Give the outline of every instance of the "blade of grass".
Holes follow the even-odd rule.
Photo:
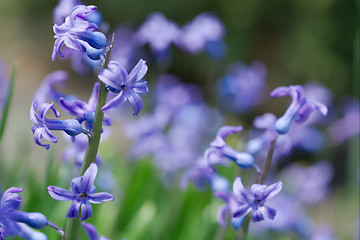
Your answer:
[[[5,102],[2,114],[2,116],[0,128],[0,144],[4,133],[9,110],[13,92],[15,79],[16,75],[17,68],[18,64],[16,63],[14,63],[12,67],[9,83],[7,94],[6,99],[5,97]]]

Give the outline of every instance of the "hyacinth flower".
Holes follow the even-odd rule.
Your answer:
[[[98,95],[99,87],[99,83],[95,83],[90,97],[88,103],[85,102],[79,99],[74,100],[70,101],[65,99],[66,98],[60,98],[59,100],[59,104],[62,109],[69,114],[75,116],[76,118],[80,123],[85,122],[85,126],[88,131],[91,131],[94,122],[96,103]],[[105,126],[109,126],[113,123],[112,122],[111,118],[104,114],[103,123]]]
[[[304,94],[303,87],[299,85],[291,85],[288,87],[279,87],[275,89],[271,92],[270,97],[277,97],[290,96],[292,100],[290,105],[282,117],[281,117],[276,121],[275,126],[276,131],[281,134],[285,134],[289,131],[291,126],[293,122],[301,123],[305,122],[312,112],[315,110],[319,111],[323,116],[327,116],[327,107],[321,103],[305,98]]]
[[[282,182],[280,181],[273,184],[269,186],[258,184],[253,184],[250,191],[245,188],[242,183],[240,177],[237,177],[234,182],[233,187],[233,195],[237,202],[232,210],[233,217],[243,217],[251,212],[251,218],[253,222],[258,222],[264,220],[264,215],[270,219],[274,219],[276,214],[276,210],[272,208],[265,205],[267,200],[273,197],[281,191],[282,187]]]
[[[254,163],[254,159],[252,155],[248,153],[244,152],[240,152],[229,146],[225,141],[226,137],[231,134],[239,133],[243,128],[240,126],[224,126],[219,129],[215,139],[210,143],[210,147],[205,152],[205,157],[209,162],[210,165],[224,164],[222,159],[225,158],[229,159],[235,162],[239,167],[245,168],[256,167]]]
[[[234,217],[233,214],[234,209],[239,205],[239,204],[232,192],[228,191],[222,191],[224,192],[218,191],[220,192],[215,192],[214,195],[215,197],[219,198],[225,202],[226,203],[221,206],[220,206],[217,217],[218,222],[221,226],[225,228],[227,225],[227,217],[229,214],[230,218],[230,222],[232,226],[236,229],[240,229],[244,220],[244,216],[238,217]]]
[[[140,93],[148,93],[147,81],[141,81],[145,75],[148,69],[145,61],[141,59],[129,74],[118,62],[114,61],[110,61],[108,65],[108,69],[104,69],[99,73],[98,78],[107,85],[107,88],[112,92],[116,93],[117,95],[103,106],[101,110],[103,111],[108,110],[117,106],[123,103],[128,100],[132,107],[134,116],[138,114],[142,110],[143,106],[143,102],[139,94]]]
[[[60,51],[61,47],[65,44],[69,48],[78,51],[86,53],[89,58],[93,60],[99,60],[103,55],[103,48],[106,46],[107,42],[106,38],[104,34],[100,32],[95,31],[99,29],[97,25],[86,20],[86,17],[97,9],[96,6],[90,5],[92,6],[77,5],[79,6],[74,7],[70,15],[66,18],[64,23],[60,25],[55,24],[53,28],[55,34],[54,38],[56,38],[53,50],[52,56],[52,60],[55,61],[58,53],[62,58],[65,55]]]
[[[60,25],[65,22],[66,17],[70,15],[72,11],[72,10],[75,6],[83,4],[78,0],[59,0],[58,5],[54,8],[53,15],[53,23],[56,24]]]
[[[158,56],[168,52],[169,48],[171,44],[176,42],[180,35],[180,30],[178,26],[174,22],[167,20],[163,14],[159,13],[152,13],[148,18],[145,23],[142,24],[137,31],[134,36],[135,41],[140,45],[148,44],[152,52]]]
[[[30,118],[33,123],[35,123],[31,128],[34,135],[34,140],[36,144],[49,150],[50,145],[41,143],[41,139],[43,138],[48,141],[55,143],[58,141],[58,137],[57,137],[49,130],[61,130],[71,136],[75,136],[83,132],[82,127],[78,120],[72,119],[63,120],[55,119],[47,119],[46,116],[47,112],[51,109],[57,118],[59,118],[60,114],[55,108],[53,103],[41,103],[39,104],[37,100],[34,100],[31,107],[30,112]]]
[[[259,61],[255,61],[249,65],[242,63],[237,63],[233,64],[229,67],[225,76],[221,78],[218,82],[219,96],[219,103],[228,111],[238,113],[245,113],[250,111],[262,103],[264,99],[265,92],[267,88],[266,79],[266,67],[263,63]]]
[[[110,194],[105,192],[96,193],[96,188],[94,184],[95,179],[97,174],[97,166],[95,163],[91,163],[88,169],[85,171],[83,176],[74,178],[71,182],[71,191],[66,189],[61,188],[56,186],[49,186],[47,189],[51,197],[56,200],[63,201],[72,201],[71,205],[66,215],[67,218],[78,218],[80,209],[81,209],[81,215],[80,220],[85,220],[92,216],[92,208],[90,203],[99,204],[103,202],[109,201],[113,201],[114,197]]]
[[[99,236],[97,230],[94,225],[87,223],[83,222],[81,223],[85,230],[89,238],[89,240],[112,240],[110,239],[105,237],[101,235],[102,236]]]
[[[177,44],[183,49],[189,53],[196,54],[206,49],[210,56],[217,57],[222,57],[225,53],[225,45],[222,40],[225,34],[225,28],[221,21],[217,17],[212,14],[208,13],[202,13],[195,18],[192,22],[185,24],[182,28],[182,32],[179,39],[177,40]]]
[[[16,235],[31,240],[38,239],[40,240],[48,238],[44,234],[32,230],[31,228],[41,229],[48,225],[47,218],[43,214],[35,212],[31,213],[20,211],[18,209],[22,200],[18,193],[22,192],[24,190],[22,188],[12,187],[5,191],[1,199],[0,204],[0,239],[3,240],[5,236]]]

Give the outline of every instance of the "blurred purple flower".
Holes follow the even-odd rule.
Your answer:
[[[220,225],[225,228],[227,225],[227,217],[229,214],[230,218],[230,222],[235,229],[240,229],[243,222],[244,218],[243,216],[239,217],[235,217],[234,218],[233,213],[235,210],[239,205],[239,203],[233,193],[229,191],[225,191],[221,192],[216,192],[215,191],[214,196],[219,198],[225,202],[225,204],[221,206],[220,207],[218,212],[217,219]]]
[[[245,189],[241,181],[241,177],[237,177],[234,182],[233,187],[233,193],[235,198],[238,203],[233,209],[233,217],[243,217],[251,212],[253,222],[258,222],[264,220],[264,215],[271,219],[274,219],[276,214],[276,210],[265,205],[266,201],[274,196],[280,192],[282,188],[282,182],[277,182],[269,186],[257,184],[253,184],[250,190]]]
[[[339,240],[336,236],[334,230],[334,228],[329,225],[321,225],[316,228],[313,235],[308,239],[313,240]]]
[[[55,143],[59,140],[50,130],[61,130],[65,132],[71,136],[75,136],[82,133],[82,127],[78,120],[72,119],[63,120],[55,119],[47,119],[46,116],[47,112],[51,109],[57,118],[59,118],[60,114],[55,108],[53,103],[40,103],[39,105],[37,100],[34,100],[31,107],[30,112],[30,118],[33,123],[35,123],[31,128],[34,135],[34,140],[36,144],[49,150],[50,145],[42,144],[40,140],[43,138],[48,141]]]
[[[222,57],[225,53],[225,46],[222,40],[225,34],[225,28],[222,22],[214,15],[210,13],[202,13],[195,17],[193,21],[184,25],[182,28],[181,34],[177,40],[177,44],[186,51],[193,54],[196,54],[205,49],[207,49],[210,54],[215,57]]]
[[[85,121],[85,126],[88,131],[91,131],[94,122],[96,103],[98,95],[99,87],[99,83],[95,83],[90,97],[88,103],[85,102],[79,99],[69,101],[63,98],[59,98],[59,104],[62,109],[69,114],[74,116],[78,118],[76,119],[81,123]],[[111,118],[105,114],[103,119],[103,123],[105,126],[109,126],[113,123],[112,122]]]
[[[210,165],[222,164],[224,157],[233,161],[239,166],[243,168],[247,168],[254,167],[254,159],[252,155],[248,153],[244,152],[239,152],[233,148],[226,144],[225,139],[228,135],[233,134],[240,132],[243,128],[240,126],[224,126],[219,129],[215,139],[210,143],[210,148],[207,149],[204,154],[206,159],[209,161]]]
[[[149,44],[150,48],[154,54],[162,54],[168,51],[171,44],[177,41],[180,35],[180,31],[178,26],[173,22],[169,20],[162,14],[156,12],[149,15],[147,20],[141,25],[137,31],[134,36],[135,41],[140,45]]]
[[[77,5],[72,11],[70,15],[66,17],[65,22],[60,25],[55,24],[53,28],[55,35],[56,40],[54,46],[52,56],[52,60],[55,61],[58,53],[62,58],[65,55],[59,49],[65,44],[69,48],[78,51],[86,53],[89,58],[93,60],[99,60],[102,55],[103,57],[103,49],[107,44],[105,35],[100,32],[96,32],[97,29],[98,31],[98,27],[95,23],[91,23],[85,19],[88,15],[96,10],[96,6],[90,5],[92,6]]]
[[[65,71],[54,71],[46,76],[42,82],[39,88],[36,92],[34,96],[34,100],[35,99],[40,103],[42,103],[48,101],[58,101],[60,97],[68,99],[69,101],[72,100],[76,99],[77,97],[71,95],[67,95],[61,92],[55,88],[56,85],[62,87],[65,85],[65,81],[66,81],[68,77],[68,73]]]
[[[37,229],[41,229],[45,227],[48,223],[47,218],[42,214],[33,212],[31,213],[20,211],[18,209],[22,200],[18,193],[22,192],[24,190],[22,188],[12,187],[5,191],[1,198],[0,205],[0,239],[4,239],[4,236],[12,235],[16,235],[22,237],[26,239],[37,239],[41,240],[43,239],[47,239],[45,235],[41,233],[33,232],[29,227]],[[34,238],[36,236],[39,238]]]
[[[283,116],[278,119],[275,124],[275,128],[279,134],[285,134],[289,131],[293,121],[298,122],[296,123],[301,123],[305,122],[312,112],[315,110],[319,111],[323,116],[327,116],[327,107],[323,104],[313,100],[305,98],[304,93],[303,87],[299,85],[291,85],[288,87],[279,87],[273,90],[270,95],[272,98],[275,97],[291,96],[292,102],[286,111]]]
[[[140,93],[148,93],[147,81],[141,81],[145,75],[148,69],[145,61],[141,59],[138,63],[129,74],[118,62],[112,61],[108,64],[108,68],[101,71],[98,76],[100,80],[106,84],[108,88],[111,92],[118,93],[118,95],[109,101],[103,106],[101,110],[104,111],[112,108],[123,103],[127,100],[129,101],[134,111],[133,116],[137,115],[141,111],[143,107],[143,102],[139,94]]]
[[[218,84],[219,92],[219,99],[221,106],[225,108],[226,110],[238,113],[245,113],[251,110],[262,103],[264,98],[265,92],[267,87],[266,82],[266,67],[261,61],[256,61],[248,66],[242,63],[237,63],[232,65],[227,72],[226,76],[219,80]]]
[[[85,172],[83,176],[74,178],[71,183],[71,187],[72,191],[64,189],[59,187],[53,186],[49,186],[47,189],[51,197],[56,200],[65,201],[72,201],[70,208],[68,210],[66,217],[75,219],[79,217],[79,212],[81,207],[81,215],[80,220],[85,220],[92,216],[92,209],[90,203],[99,204],[103,202],[109,201],[113,201],[114,199],[112,195],[108,193],[104,192],[96,193],[96,189],[94,183],[97,173],[97,167],[95,163],[91,163],[89,167]]]
[[[350,98],[352,99],[346,99],[343,109],[343,117],[333,122],[327,130],[327,131],[330,136],[332,141],[337,145],[355,136],[359,137],[360,129],[360,105],[358,100]]]
[[[97,231],[97,230],[94,225],[87,223],[83,222],[81,223],[85,230],[89,238],[89,240],[112,240],[101,235],[100,238]]]
[[[334,171],[330,164],[326,162],[319,162],[311,166],[301,166],[297,164],[294,164],[287,168],[283,170],[283,180],[285,184],[285,188],[290,192],[295,195],[297,199],[304,203],[311,204],[315,204],[321,202],[325,197],[328,191],[330,182],[333,179]]]

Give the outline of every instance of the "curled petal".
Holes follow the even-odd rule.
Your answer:
[[[252,217],[252,221],[255,222],[263,221],[264,219],[264,217],[261,211],[257,209],[258,210],[253,210],[251,215]]]
[[[242,126],[224,126],[219,129],[215,139],[214,141],[210,143],[210,146],[217,147],[223,147],[225,144],[226,146],[225,139],[228,135],[237,133],[243,130]]]
[[[132,107],[133,111],[133,116],[139,115],[138,114],[143,108],[143,102],[141,98],[138,94],[134,92],[130,92],[130,96],[128,97],[128,101],[129,101]]]
[[[267,199],[271,198],[276,195],[281,191],[282,187],[282,182],[280,181],[278,182],[277,182],[267,187],[265,191],[264,192],[264,197]]]
[[[56,200],[65,201],[72,201],[72,200],[76,199],[76,194],[75,194],[71,191],[55,186],[49,186],[47,189],[51,197]]]
[[[236,177],[236,178],[233,184],[233,191],[236,197],[241,201],[243,201],[247,203],[250,201],[252,197],[243,185],[240,177]]]
[[[260,212],[261,211],[264,214],[269,218],[272,220],[275,218],[276,214],[276,210],[267,206],[262,206],[258,208]]]
[[[120,105],[125,102],[127,98],[125,93],[123,91],[121,92],[115,97],[108,102],[103,106],[101,110],[104,111],[108,110],[116,106]]]
[[[129,76],[129,82],[132,86],[135,82],[137,82],[143,78],[147,72],[148,68],[145,61],[142,59],[140,59],[136,66],[133,69],[130,73]]]
[[[82,179],[82,186],[83,192],[90,193],[93,189],[94,184],[98,169],[97,170],[97,166],[95,163],[91,163],[87,170],[85,172]]]
[[[82,222],[82,226],[83,226],[89,238],[89,240],[96,240],[100,239],[98,237],[98,233],[96,229],[92,224],[87,224],[89,223]]]
[[[81,203],[80,201],[74,200],[71,204],[68,210],[66,217],[69,218],[74,218],[74,219],[78,218],[79,214],[80,207]]]

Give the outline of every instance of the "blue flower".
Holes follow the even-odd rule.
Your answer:
[[[79,217],[79,212],[81,207],[81,215],[80,220],[84,220],[92,216],[92,208],[90,203],[99,204],[103,202],[109,201],[113,201],[114,199],[112,195],[108,193],[104,192],[96,193],[96,189],[94,183],[97,173],[97,167],[95,163],[91,163],[89,167],[85,172],[83,176],[74,178],[71,183],[71,187],[72,191],[68,190],[55,186],[49,186],[47,189],[51,197],[56,200],[65,201],[72,201],[70,208],[68,210],[66,217],[75,219]]]
[[[270,95],[272,97],[276,97],[291,96],[292,101],[290,105],[282,117],[279,118],[275,123],[275,130],[281,134],[285,134],[289,131],[293,121],[298,122],[296,123],[301,123],[307,120],[307,119],[314,110],[318,110],[323,116],[326,116],[328,110],[326,106],[321,103],[305,98],[303,88],[299,85],[291,85],[288,87],[279,87],[273,90]]]
[[[46,116],[47,112],[51,109],[57,118],[60,117],[60,113],[56,110],[53,103],[41,103],[39,104],[37,100],[34,100],[31,107],[30,112],[30,118],[33,123],[35,123],[31,128],[34,135],[34,140],[36,144],[47,149],[51,148],[49,144],[45,145],[39,141],[43,138],[48,141],[55,143],[59,140],[50,130],[61,130],[65,132],[71,136],[75,136],[82,133],[82,127],[78,120],[72,119],[63,120],[53,119],[47,119]]]
[[[59,100],[59,104],[65,112],[72,115],[78,118],[76,119],[81,123],[85,121],[85,126],[88,131],[91,131],[94,120],[95,114],[96,103],[99,89],[99,83],[95,83],[93,89],[92,93],[89,99],[88,103],[85,102],[79,99],[73,100],[68,100],[64,98],[60,98]],[[112,122],[111,118],[106,115],[104,115],[103,124],[107,126],[111,126]]]
[[[5,191],[1,199],[0,204],[0,239],[3,239],[4,236],[13,235],[17,235],[26,239],[47,239],[45,235],[41,233],[33,231],[31,228],[40,229],[44,228],[48,223],[47,218],[42,214],[33,212],[31,213],[20,211],[18,209],[22,200],[18,193],[22,192],[24,190],[22,188],[12,187]],[[34,238],[35,234],[39,238]]]
[[[65,44],[68,48],[82,52],[86,52],[89,58],[93,60],[99,60],[103,53],[103,48],[106,46],[107,42],[106,38],[104,34],[100,32],[94,32],[99,29],[97,25],[86,20],[86,17],[97,9],[96,6],[90,5],[92,6],[77,5],[79,6],[74,7],[70,16],[66,17],[65,22],[59,26],[56,23],[53,28],[55,34],[54,38],[56,38],[53,50],[52,56],[52,60],[55,61],[58,53],[62,58],[65,55],[60,51],[61,47]]]
[[[129,101],[134,111],[133,116],[137,115],[141,111],[143,107],[143,103],[139,93],[147,93],[148,91],[147,82],[142,80],[148,69],[145,61],[141,59],[138,63],[128,75],[127,71],[117,62],[112,60],[108,65],[108,68],[101,71],[98,76],[101,81],[105,83],[110,91],[119,94],[104,105],[101,110],[104,111],[112,108],[123,103],[127,100]]]
[[[112,240],[110,239],[105,237],[101,235],[100,238],[97,231],[97,229],[93,225],[88,223],[82,222],[82,226],[83,226],[89,238],[89,240]]]
[[[234,210],[239,206],[239,202],[236,199],[232,192],[228,191],[223,191],[221,192],[216,192],[215,191],[214,196],[219,198],[225,202],[226,203],[221,206],[220,206],[217,217],[217,219],[219,223],[222,227],[226,227],[227,225],[227,215],[230,214],[230,222],[235,229],[240,229],[241,226],[244,219],[244,217],[243,216],[239,217],[234,217],[233,214]]]
[[[225,142],[225,138],[229,135],[242,131],[243,128],[240,126],[224,126],[219,129],[215,139],[210,143],[210,147],[205,152],[205,158],[209,161],[210,165],[224,164],[222,158],[226,158],[231,160],[241,167],[244,168],[254,167],[254,159],[252,155],[248,153],[244,152],[240,152],[231,147]]]
[[[264,215],[273,220],[276,214],[276,210],[265,205],[266,201],[274,196],[280,192],[282,188],[282,182],[280,181],[273,184],[269,186],[258,184],[253,184],[250,190],[245,189],[241,181],[241,177],[237,177],[234,182],[233,187],[233,194],[237,202],[237,206],[233,209],[233,217],[242,217],[246,215],[251,212],[253,222],[256,222],[264,220]]]

